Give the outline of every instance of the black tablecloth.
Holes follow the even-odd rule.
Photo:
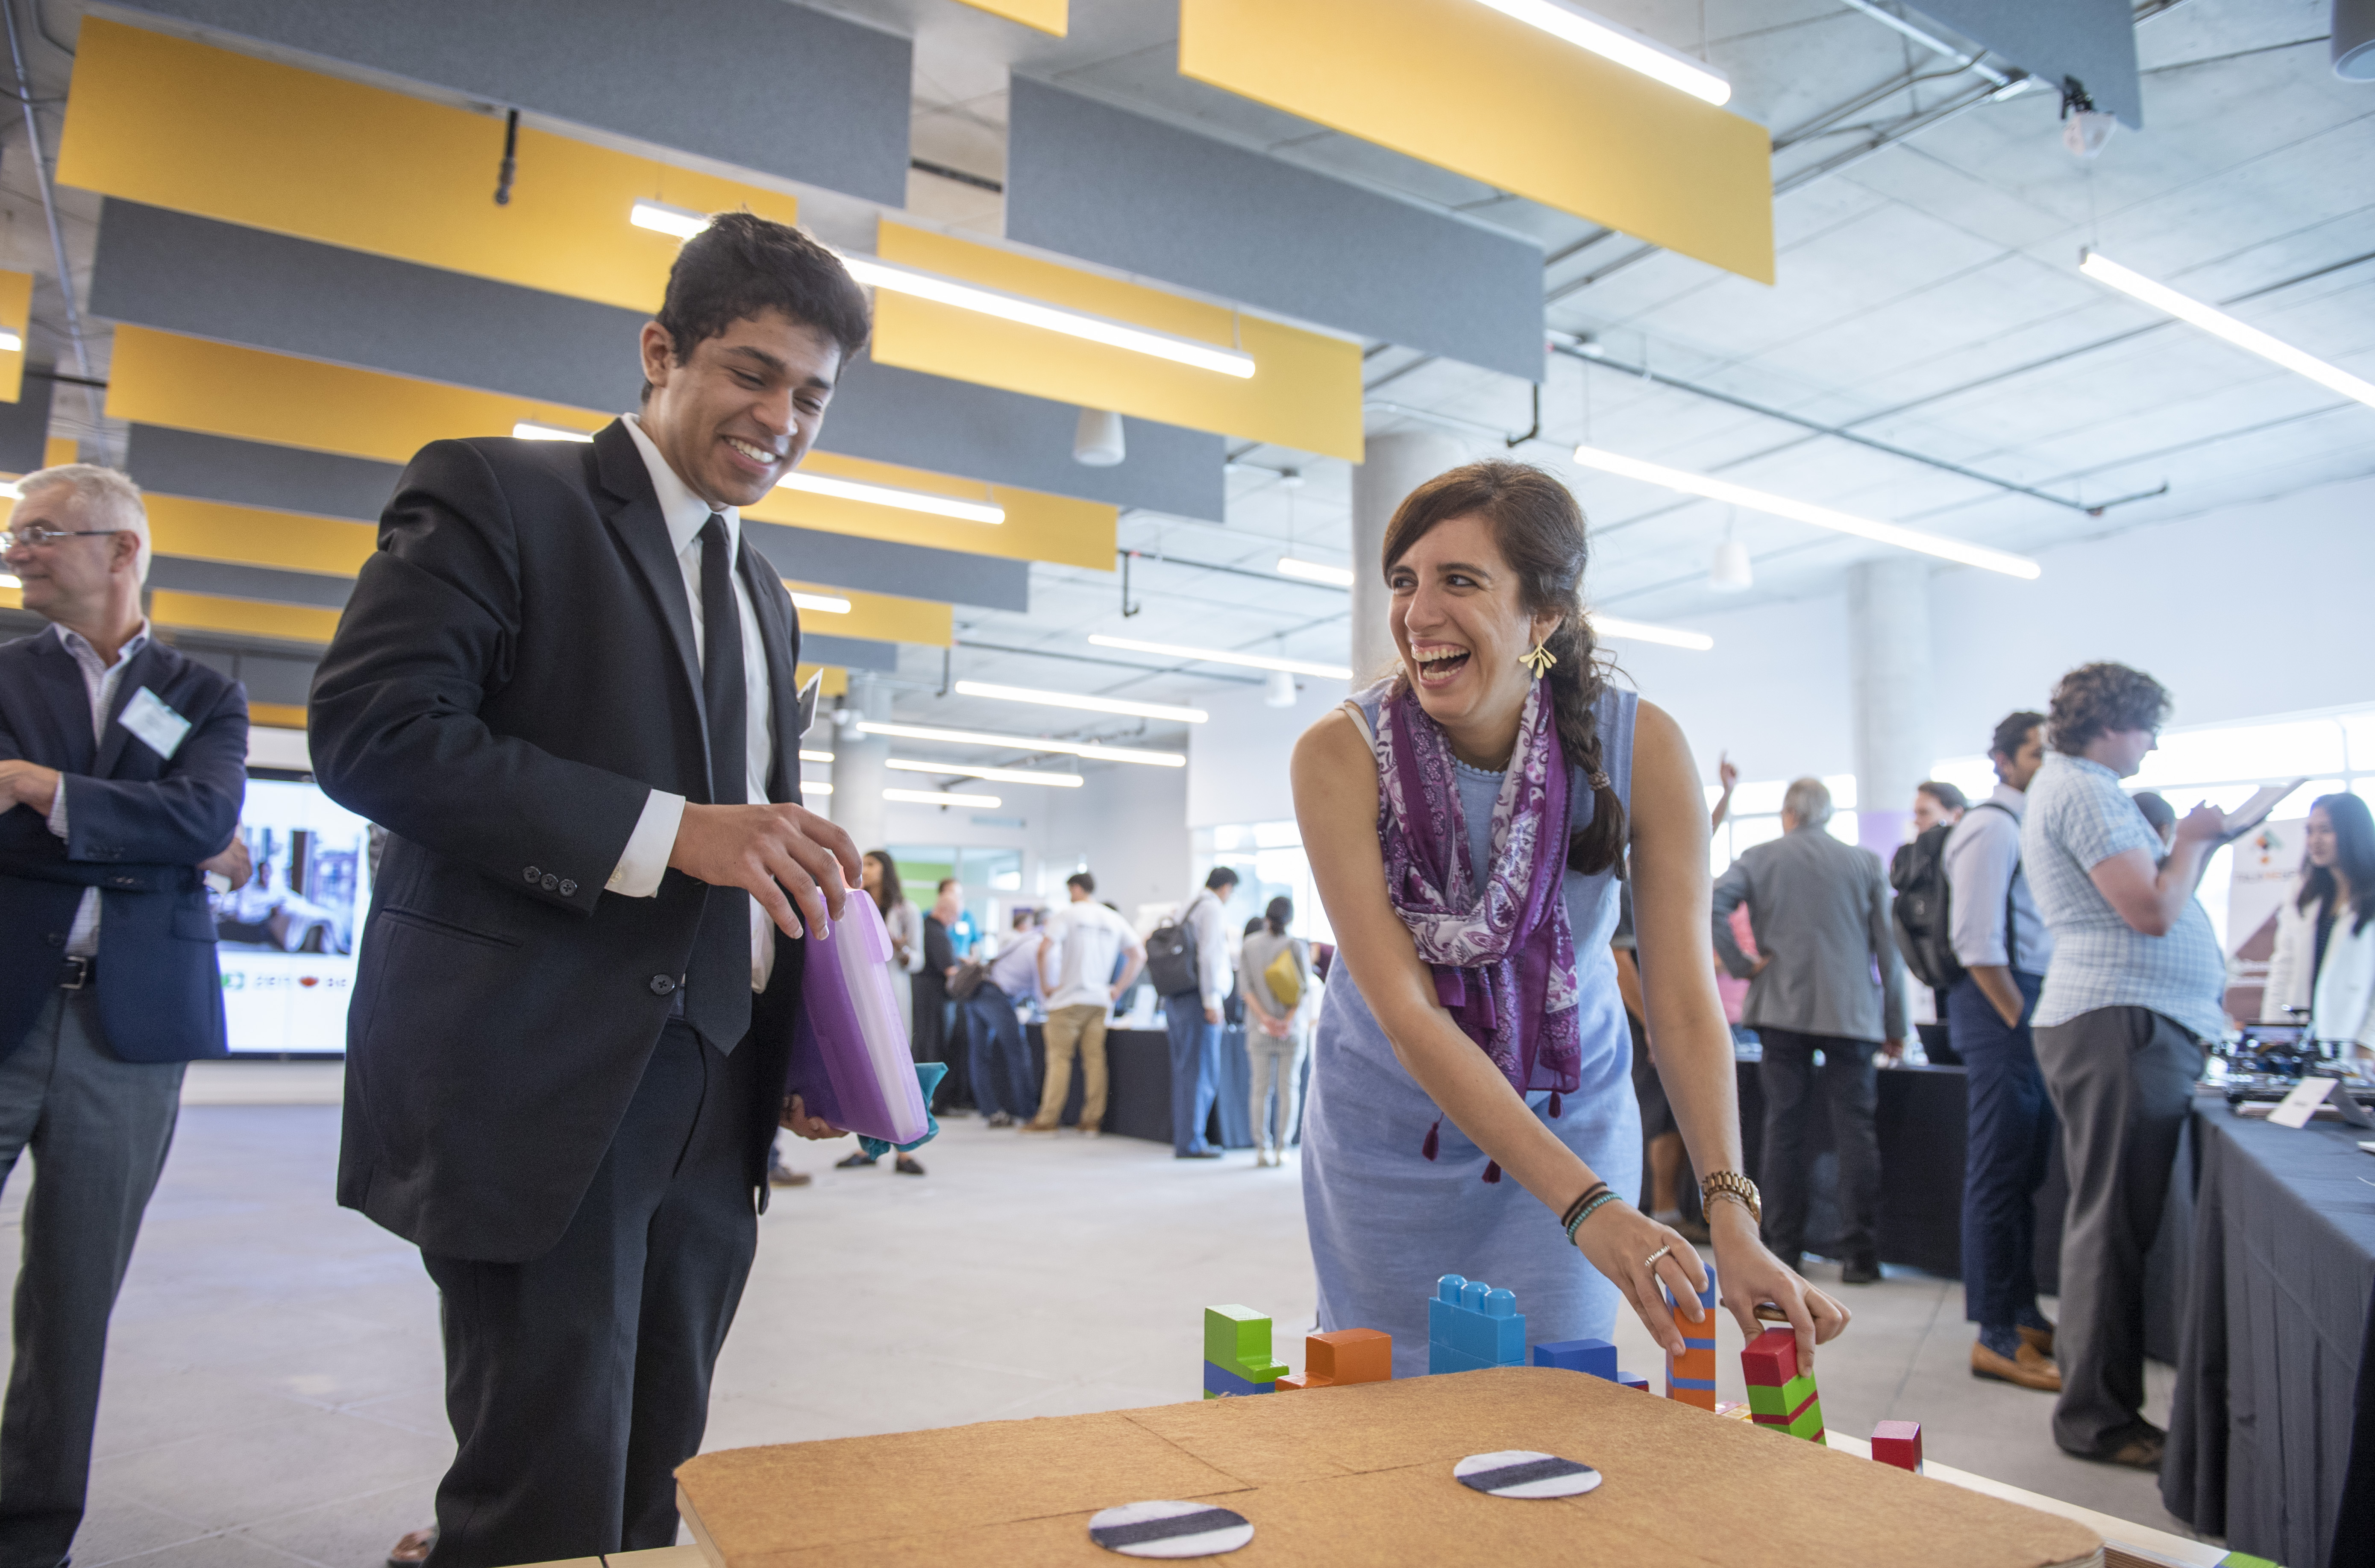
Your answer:
[[[1166,1031],[1109,1027],[1105,1037],[1108,1073],[1107,1107],[1102,1131],[1168,1144],[1172,1142],[1169,1044]],[[1207,1139],[1224,1149],[1253,1148],[1250,1114],[1250,1066],[1243,1029],[1232,1028],[1223,1032],[1221,1080],[1207,1127]],[[1046,1065],[1043,1026],[1034,1022],[1026,1029],[1034,1084],[1044,1084]],[[1071,1089],[1059,1120],[1066,1125],[1077,1122],[1084,1101],[1084,1079],[1075,1063]]]
[[[2184,1307],[2184,1346],[2161,1485],[2165,1504],[2201,1533],[2225,1536],[2232,1549],[2300,1568],[2375,1564],[2375,1348],[2369,1339],[2375,1274],[2375,1161],[2356,1148],[2364,1132],[2322,1122],[2296,1131],[2234,1116],[2220,1100],[2204,1097],[2192,1120],[2198,1180],[2193,1260]]]

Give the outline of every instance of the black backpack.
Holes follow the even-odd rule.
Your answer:
[[[1951,889],[1944,869],[1944,850],[1954,825],[1942,822],[1927,830],[1897,852],[1891,865],[1890,882],[1896,894],[1891,914],[1895,939],[1909,971],[1920,983],[1934,990],[1950,989],[1966,973],[1953,950],[1951,939]],[[2012,887],[2008,880],[2005,902],[2005,926],[2008,959],[2013,928]],[[1971,809],[1996,809],[2012,815],[2001,803],[1981,801]],[[2015,862],[2014,879],[2020,874]]]
[[[1191,928],[1178,920],[1165,918],[1145,937],[1146,977],[1159,997],[1199,993],[1197,940]]]

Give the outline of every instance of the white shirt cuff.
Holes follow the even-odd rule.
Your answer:
[[[653,789],[616,867],[608,878],[605,890],[630,897],[644,898],[656,896],[668,864],[687,797]]]
[[[53,794],[53,804],[46,819],[46,826],[53,834],[63,841],[69,837],[67,812],[67,775],[61,774]]]

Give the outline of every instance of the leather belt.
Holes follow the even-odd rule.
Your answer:
[[[78,990],[96,984],[97,965],[95,957],[69,957],[61,961],[57,980],[59,989]]]

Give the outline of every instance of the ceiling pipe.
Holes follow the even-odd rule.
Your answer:
[[[38,124],[31,86],[25,65],[13,0],[0,0],[0,21],[5,21],[18,99],[23,113],[30,157],[43,208],[73,351],[80,375],[89,379],[92,373],[70,266],[55,201],[53,183]],[[104,430],[103,403],[86,384],[95,433]]]

